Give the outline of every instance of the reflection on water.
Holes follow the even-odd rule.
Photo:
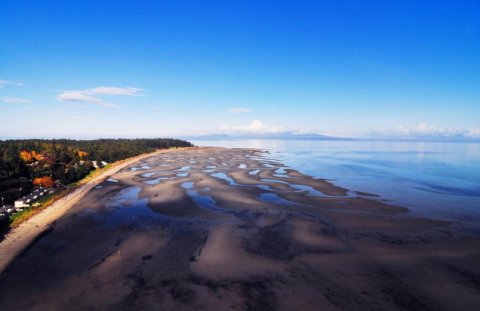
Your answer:
[[[273,175],[274,177],[285,178],[291,178],[290,176],[286,175],[287,171],[283,168],[280,168],[275,170]]]
[[[308,196],[314,196],[323,197],[327,197],[327,195],[326,195],[320,191],[317,190],[310,186],[297,184],[290,184],[291,187],[297,190],[304,191],[306,191]]]
[[[218,173],[214,173],[210,174],[210,176],[227,181],[228,184],[232,186],[237,186],[238,184],[230,177],[225,173],[219,172]]]
[[[333,180],[335,184],[357,191],[379,194],[383,199],[392,200],[394,204],[409,207],[415,214],[437,218],[449,218],[480,221],[480,144],[476,143],[395,142],[381,141],[335,141],[295,140],[199,140],[192,143],[202,146],[240,147],[266,149],[272,153],[268,156],[304,173],[315,177]],[[284,177],[280,171],[276,170],[276,177]]]
[[[201,194],[200,195],[198,191],[194,190],[194,186],[193,182],[185,182],[181,184],[181,187],[185,189],[187,193],[187,194],[196,204],[198,206],[202,208],[208,209],[210,210],[223,212],[226,211],[222,208],[217,206],[216,201],[210,196]]]
[[[288,181],[287,183],[286,181],[273,179],[264,178],[262,179],[261,180],[261,181],[269,183],[278,183],[285,184],[289,185]]]
[[[158,178],[150,180],[143,181],[143,183],[151,185],[155,185],[159,184],[162,180],[167,180],[171,178],[163,177],[159,177],[161,178]]]
[[[261,201],[275,204],[285,206],[302,206],[301,204],[284,199],[275,193],[262,193],[259,198]]]
[[[312,187],[307,185],[297,184],[293,184],[286,181],[273,179],[264,178],[260,180],[263,182],[270,183],[278,183],[287,185],[293,189],[306,192],[308,196],[324,197],[335,198],[353,198],[359,196],[354,192],[349,190],[346,196],[337,196],[327,195],[320,191]]]
[[[150,173],[145,173],[140,175],[143,177],[148,178],[154,175],[155,173],[156,175],[156,172],[152,172]]]
[[[191,166],[184,166],[180,168],[175,171],[187,171],[191,169]]]
[[[280,178],[291,178],[291,177],[285,174],[273,174],[272,176]]]
[[[139,167],[130,167],[129,170],[132,171],[143,170],[147,170],[151,168],[151,167],[145,164],[143,164]]]
[[[181,185],[182,188],[186,189],[186,190],[194,188],[193,187],[193,182],[183,182]]]
[[[111,229],[122,225],[141,226],[165,221],[167,218],[160,214],[156,213],[148,207],[148,199],[139,199],[138,196],[141,188],[137,187],[129,187],[120,191],[106,206],[114,211],[106,215],[105,224],[106,228]],[[95,212],[95,214],[98,218],[101,215]]]
[[[276,191],[270,187],[271,186],[259,184],[255,186],[265,191]]]

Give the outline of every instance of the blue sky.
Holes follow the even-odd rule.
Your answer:
[[[222,133],[231,134],[258,134],[290,131],[302,133],[310,132],[341,136],[420,136],[427,135],[480,137],[480,1],[125,1],[42,1],[2,0],[0,7],[0,137],[149,137]]]

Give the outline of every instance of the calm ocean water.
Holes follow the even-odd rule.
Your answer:
[[[194,144],[200,146],[212,146],[258,148],[266,149],[271,152],[271,157],[279,160],[288,166],[310,175],[331,180],[336,184],[353,190],[369,192],[380,195],[382,199],[397,205],[408,207],[413,214],[432,218],[461,220],[480,224],[480,144],[476,143],[395,142],[389,141],[322,141],[274,140],[233,140],[193,140]]]

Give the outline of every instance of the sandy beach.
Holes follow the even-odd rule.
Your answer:
[[[22,252],[37,238],[43,234],[49,232],[53,223],[63,215],[86,194],[101,182],[125,167],[143,159],[156,154],[173,151],[171,150],[160,150],[150,154],[141,155],[127,160],[107,170],[86,184],[79,187],[44,210],[37,214],[32,218],[13,229],[0,241],[0,273]]]
[[[480,304],[480,238],[474,234],[462,231],[456,223],[413,217],[405,207],[392,206],[375,195],[342,188],[328,181],[307,176],[278,162],[263,151],[246,149],[192,148],[145,155],[124,163],[105,173],[14,230],[0,244],[0,310],[342,310],[476,310]]]

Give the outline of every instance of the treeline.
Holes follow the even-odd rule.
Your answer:
[[[0,141],[0,199],[3,198],[5,204],[9,204],[19,197],[31,192],[34,185],[51,186],[51,180],[64,184],[68,184],[79,180],[88,174],[94,168],[94,161],[100,166],[103,161],[109,163],[159,149],[175,147],[187,147],[192,146],[190,142],[174,139],[115,139],[81,140],[57,139],[51,140],[33,139],[13,140]]]

